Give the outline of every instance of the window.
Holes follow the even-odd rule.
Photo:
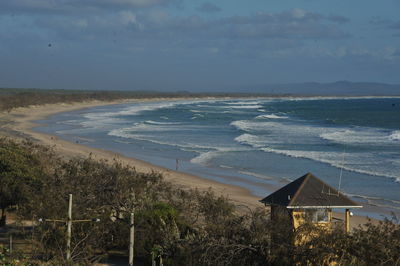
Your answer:
[[[328,209],[307,209],[306,212],[306,221],[311,222],[328,222],[329,220],[329,214]]]

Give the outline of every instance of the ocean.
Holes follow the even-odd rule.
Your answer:
[[[366,207],[358,213],[380,218],[380,214],[400,213],[400,98],[269,98],[214,100],[189,100],[135,103],[96,107],[77,111],[57,114],[44,121],[36,130],[56,135],[64,139],[92,147],[109,150],[147,161],[160,166],[193,174],[224,183],[244,187],[261,198],[287,183],[309,172],[317,176]]]

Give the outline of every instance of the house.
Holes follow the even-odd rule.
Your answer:
[[[344,228],[346,232],[350,232],[350,209],[363,207],[354,202],[334,188],[321,180],[310,173],[308,173],[297,179],[259,201],[267,205],[271,206],[271,218],[273,221],[276,217],[284,215],[291,224],[292,228],[296,229],[307,221],[323,227],[331,228],[332,224],[332,209],[345,209]]]

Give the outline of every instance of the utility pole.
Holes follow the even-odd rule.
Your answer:
[[[131,212],[130,215],[130,236],[129,253],[129,266],[133,266],[134,258],[134,212]]]
[[[66,243],[67,241],[66,250],[66,260],[69,261],[71,260],[71,245],[72,227],[72,223],[75,222],[100,222],[100,219],[96,218],[91,219],[75,220],[72,219],[72,194],[69,194],[68,215],[68,216],[66,220],[62,219],[45,219],[41,218],[40,217],[39,222],[54,222],[67,223],[67,230]]]

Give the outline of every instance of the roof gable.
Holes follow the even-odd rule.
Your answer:
[[[357,208],[362,207],[357,204],[332,187],[310,173],[307,174],[297,179],[261,200],[261,202],[270,205],[276,205],[285,206],[288,208],[331,208]]]

